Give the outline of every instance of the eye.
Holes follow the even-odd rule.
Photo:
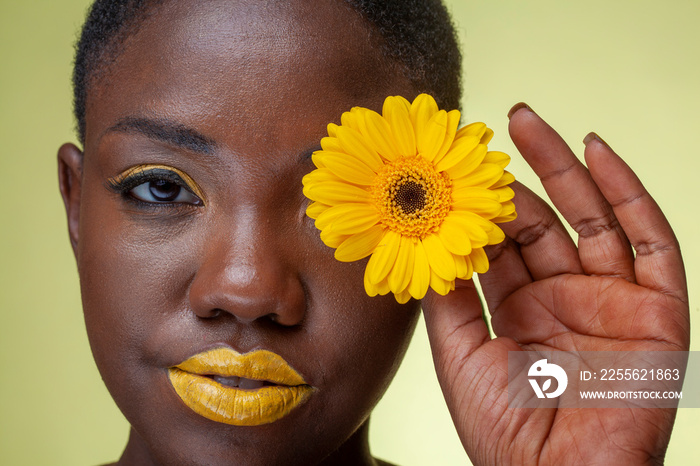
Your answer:
[[[188,204],[200,206],[204,204],[204,197],[200,188],[189,175],[175,168],[162,165],[140,165],[131,168],[119,175],[108,180],[108,186],[113,190],[128,199],[149,204]]]
[[[187,189],[178,184],[166,179],[157,179],[139,185],[129,191],[128,194],[144,202],[161,203],[187,203],[196,205],[201,204],[201,200]]]

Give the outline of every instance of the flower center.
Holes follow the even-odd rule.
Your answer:
[[[425,207],[426,201],[426,190],[418,182],[408,179],[403,182],[405,183],[399,185],[394,196],[394,200],[397,204],[396,208],[406,214],[410,214]]]
[[[437,231],[450,209],[452,188],[448,175],[436,172],[433,164],[427,161],[421,155],[410,157],[404,157],[384,166],[378,175],[372,189],[372,197],[381,214],[381,223],[390,229],[404,236],[422,238]]]

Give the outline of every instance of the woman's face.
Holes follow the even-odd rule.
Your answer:
[[[301,177],[314,168],[310,158],[330,122],[339,122],[341,113],[356,105],[379,109],[385,96],[400,93],[411,99],[415,93],[406,80],[387,69],[359,17],[340,2],[323,0],[296,2],[166,2],[124,41],[124,50],[89,89],[84,157],[80,167],[69,155],[76,148],[64,145],[59,155],[65,168],[83,181],[62,180],[70,215],[80,227],[71,230],[79,267],[86,323],[94,355],[107,387],[133,427],[127,455],[150,455],[166,464],[311,464],[332,453],[362,426],[396,370],[417,320],[417,304],[398,305],[392,296],[370,298],[363,292],[363,263],[339,263],[321,240],[312,220],[304,215],[307,204],[301,189]],[[253,416],[250,426],[229,425],[196,412],[181,399],[170,380],[170,368],[214,348],[232,349],[242,354],[265,349],[282,357],[310,386],[308,399],[273,421]],[[220,373],[219,382],[235,385],[234,377]]]

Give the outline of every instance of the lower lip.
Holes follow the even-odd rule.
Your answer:
[[[289,386],[280,385],[266,386],[252,390],[224,386],[205,376],[189,373],[174,367],[169,369],[169,378],[177,394],[188,407],[196,413],[210,420],[237,426],[255,426],[271,423],[282,418],[304,402],[311,394],[313,388],[307,385]]]

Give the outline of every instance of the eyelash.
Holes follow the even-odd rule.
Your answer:
[[[126,199],[132,202],[151,207],[158,207],[171,206],[175,204],[200,206],[204,204],[200,196],[194,193],[195,190],[178,174],[174,171],[163,168],[146,168],[134,167],[125,173],[114,178],[109,179],[107,183],[109,188]],[[186,191],[194,199],[193,202],[171,201],[151,201],[138,198],[133,192],[137,188],[151,182],[164,181],[173,184]],[[178,192],[177,197],[182,195]]]

